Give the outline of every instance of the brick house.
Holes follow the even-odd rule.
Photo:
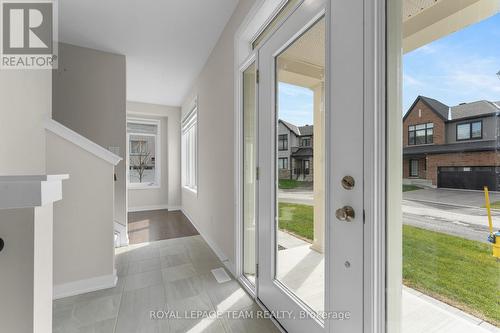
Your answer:
[[[485,185],[491,190],[500,190],[500,102],[492,102],[483,100],[450,107],[437,100],[419,95],[403,118],[403,176],[405,184],[416,184],[447,188],[475,189],[480,191]]]

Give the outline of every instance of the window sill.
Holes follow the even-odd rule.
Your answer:
[[[155,189],[159,189],[161,186],[157,184],[149,185],[142,185],[128,184],[128,189],[131,190],[142,190]]]

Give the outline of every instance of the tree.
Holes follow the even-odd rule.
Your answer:
[[[132,147],[130,155],[130,166],[132,170],[136,170],[139,181],[141,184],[143,179],[145,171],[148,167],[151,160],[151,155],[147,148],[147,141],[131,141]]]

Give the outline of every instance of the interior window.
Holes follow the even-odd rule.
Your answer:
[[[159,170],[157,158],[158,152],[157,153],[159,137],[158,126],[159,128],[159,122],[155,120],[143,119],[135,119],[127,122],[127,130],[129,145],[129,173],[128,182],[131,187],[140,187],[157,186],[159,183]]]

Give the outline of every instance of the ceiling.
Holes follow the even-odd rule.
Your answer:
[[[65,0],[59,2],[59,39],[63,42],[125,55],[127,64],[127,100],[167,105],[179,106],[205,63],[239,0],[212,0],[208,1],[192,0],[148,0],[144,1],[130,0]]]
[[[419,14],[421,12],[431,7],[436,4],[442,0],[404,0],[403,5],[403,21],[404,21]]]

